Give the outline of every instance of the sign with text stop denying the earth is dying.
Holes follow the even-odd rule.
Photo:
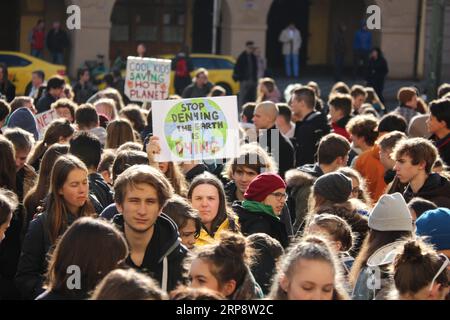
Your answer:
[[[129,56],[127,59],[127,64],[125,84],[125,89],[124,91],[127,97],[132,101],[147,102],[155,100],[162,100],[167,98],[169,93],[171,64],[171,60],[148,58],[142,58]]]
[[[190,99],[176,100],[152,101],[152,109],[153,131],[155,136],[159,137],[161,152],[157,157],[156,161],[171,161],[175,162],[231,158],[237,156],[239,144],[239,128],[237,110],[237,100],[235,95],[225,97],[197,98]]]

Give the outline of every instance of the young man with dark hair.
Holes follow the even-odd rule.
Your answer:
[[[405,119],[401,115],[394,113],[391,113],[384,115],[380,120],[378,127],[378,131],[379,135],[384,135],[382,134],[387,133],[395,131],[399,131],[403,133],[406,133],[407,129],[407,124]]]
[[[65,80],[60,76],[55,75],[51,77],[47,82],[46,93],[45,95],[41,97],[37,103],[37,109],[38,113],[41,113],[50,110],[51,104],[55,102],[56,100],[60,99],[63,93],[65,86]]]
[[[386,184],[392,183],[390,187],[388,187],[388,192],[389,194],[397,192],[403,193],[405,186],[399,182],[394,169],[395,161],[391,156],[392,152],[396,145],[396,144],[405,139],[407,139],[405,133],[398,131],[394,131],[388,133],[384,135],[379,139],[378,143],[380,150],[379,152],[380,160],[385,169],[384,180]]]
[[[70,141],[70,147],[69,152],[83,161],[88,169],[89,189],[90,193],[94,195],[103,208],[102,210],[112,203],[113,203],[113,195],[110,188],[103,178],[97,171],[98,165],[100,161],[102,152],[102,147],[98,138],[87,132],[77,132]]]
[[[173,196],[173,189],[169,181],[159,170],[147,165],[135,165],[124,171],[116,180],[114,186],[116,207],[120,213],[114,217],[113,222],[124,234],[130,249],[130,254],[125,262],[131,267],[144,272],[156,279],[164,291],[170,291],[184,281],[183,261],[187,254],[187,249],[180,243],[177,225],[161,211],[168,200]]]
[[[393,111],[399,114],[404,117],[407,123],[409,124],[411,120],[414,116],[418,115],[418,112],[416,111],[418,103],[418,95],[416,89],[412,87],[403,87],[398,90],[397,98],[399,102],[399,106]]]
[[[73,86],[74,97],[74,101],[78,104],[81,104],[86,103],[87,100],[97,92],[97,90],[92,84],[90,81],[90,76],[89,69],[85,68],[83,68],[79,70],[78,75],[78,79],[77,83]]]
[[[75,121],[77,125],[79,130],[83,131],[87,131],[95,135],[100,141],[103,147],[106,142],[107,133],[105,128],[99,126],[99,117],[97,112],[95,108],[90,104],[84,104],[77,108],[75,115]]]
[[[351,92],[350,94],[352,98],[352,102],[353,114],[358,115],[360,111],[360,109],[365,102],[367,98],[367,93],[364,87],[360,85],[355,85],[351,87]]]
[[[450,165],[450,99],[441,99],[439,100],[432,101],[429,107],[430,109],[430,114],[427,123],[428,131],[433,134],[431,138],[438,150],[440,156],[446,165]]]
[[[395,164],[394,169],[400,181],[408,185],[403,195],[407,203],[414,197],[420,197],[433,202],[439,207],[443,207],[450,208],[450,183],[448,179],[436,173],[432,173],[432,168],[437,158],[438,152],[437,148],[428,140],[421,138],[413,138],[402,141],[395,146],[393,153]]]
[[[291,121],[292,117],[292,112],[288,105],[283,103],[278,103],[277,105],[279,112],[276,121],[276,125],[277,127],[280,131],[282,135],[289,139],[293,138],[294,137],[295,129],[295,125],[296,124]]]
[[[297,122],[294,135],[295,139],[296,157],[296,166],[300,166],[306,164],[315,162],[315,156],[320,139],[331,131],[326,116],[314,109],[316,104],[316,96],[314,90],[308,87],[302,87],[293,91],[291,103],[292,112],[301,120]]]
[[[331,125],[334,133],[338,134],[344,137],[350,141],[350,135],[345,127],[351,118],[352,106],[352,97],[347,94],[336,93],[330,97],[328,104],[330,108],[329,112],[331,119]]]
[[[375,142],[378,137],[378,133],[377,129],[378,125],[378,120],[372,116],[363,115],[359,115],[350,120],[346,127],[352,138],[353,144],[363,151],[354,161],[354,168],[366,179],[368,190],[373,201],[376,202],[383,193],[386,187],[386,183],[384,181],[384,168],[380,161],[378,145],[375,145]]]
[[[350,144],[347,139],[335,133],[331,133],[323,137],[320,141],[318,149],[318,163],[304,165],[296,169],[286,172],[286,180],[288,187],[289,198],[288,203],[291,214],[295,221],[294,226],[294,231],[298,230],[303,223],[308,207],[308,201],[312,186],[315,180],[324,174],[336,171],[341,167],[345,167],[348,161],[348,157],[350,150]]]

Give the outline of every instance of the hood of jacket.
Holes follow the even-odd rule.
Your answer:
[[[436,173],[431,173],[420,190],[416,193],[413,192],[410,186],[408,186],[404,194],[406,199],[410,199],[414,197],[421,197],[430,200],[434,202],[439,206],[450,207],[450,181],[446,178]]]
[[[314,171],[315,169],[311,167],[312,165],[306,165],[299,168],[290,170],[286,173],[285,178],[288,188],[293,188],[309,187],[313,185],[315,180],[319,176],[316,176],[318,173]]]

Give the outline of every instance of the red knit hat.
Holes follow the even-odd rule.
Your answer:
[[[278,189],[282,188],[286,189],[286,184],[282,178],[279,175],[271,173],[262,173],[253,179],[246,189],[244,196],[245,199],[253,201],[261,202],[271,193]]]

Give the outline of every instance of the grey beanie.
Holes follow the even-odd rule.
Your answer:
[[[368,224],[369,228],[379,231],[413,231],[413,226],[411,214],[403,197],[400,193],[395,193],[393,194],[386,194],[381,197],[372,210],[369,216]]]
[[[332,172],[327,174],[323,175],[316,180],[313,187],[314,193],[318,194],[326,199],[336,203],[340,203],[344,202],[348,200],[351,194],[352,188],[352,182],[350,178],[341,173],[337,172]]]

